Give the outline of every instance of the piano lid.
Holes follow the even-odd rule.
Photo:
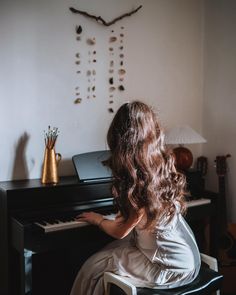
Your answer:
[[[72,157],[72,160],[78,177],[80,181],[85,182],[95,182],[107,179],[111,179],[112,175],[111,171],[108,167],[103,164],[103,161],[108,159],[110,155],[110,151],[108,150],[104,150],[100,151],[97,151],[79,154]]]

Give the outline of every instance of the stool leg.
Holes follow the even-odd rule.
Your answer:
[[[200,254],[201,256],[201,260],[209,266],[209,268],[215,271],[218,271],[218,266],[217,259],[208,255],[202,253]],[[216,293],[216,295],[220,295],[220,290],[217,290]]]
[[[123,290],[127,295],[137,295],[137,291],[135,286],[129,282],[123,277],[117,275],[110,272],[105,272],[104,275],[104,279],[105,295],[110,295],[110,285],[113,284],[117,286]]]

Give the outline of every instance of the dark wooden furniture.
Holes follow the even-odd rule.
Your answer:
[[[26,282],[30,285],[30,280],[33,280],[33,295],[40,293],[45,295],[50,293],[66,295],[77,271],[79,267],[88,256],[99,249],[111,239],[96,227],[92,226],[63,231],[51,234],[44,234],[34,225],[34,221],[40,220],[46,216],[53,218],[59,214],[69,215],[70,212],[77,213],[86,209],[97,210],[105,213],[113,210],[112,201],[110,190],[111,182],[105,181],[90,183],[79,183],[76,177],[62,177],[57,185],[42,185],[39,179],[26,181],[18,181],[0,182],[0,295],[24,295],[28,290],[26,287]],[[204,193],[203,198],[210,198],[211,202],[203,205],[190,207],[186,216],[187,220],[200,220],[204,218],[210,218],[210,240],[211,244],[210,248],[210,252],[214,257],[216,252],[215,247],[217,239],[217,229],[214,222],[217,211],[217,194],[212,194]],[[25,277],[25,271],[28,263],[33,264],[33,278]],[[69,260],[76,265],[66,279],[66,276],[71,265],[66,266]],[[61,270],[53,277],[54,271],[49,269],[51,264],[55,264],[55,271]],[[52,285],[55,280],[58,289],[53,287],[50,291],[49,281]],[[75,250],[78,259],[74,258],[72,250]],[[37,281],[38,276],[43,276],[42,280]],[[60,284],[67,282],[64,288]],[[64,280],[60,280],[60,273]],[[44,287],[42,282],[46,282]],[[45,288],[40,291],[40,287]],[[59,257],[62,261],[58,262]],[[51,274],[52,278],[48,278]]]

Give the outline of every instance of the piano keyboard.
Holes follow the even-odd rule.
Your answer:
[[[74,218],[71,218],[71,220],[64,221],[59,219],[60,220],[46,221],[47,220],[40,222],[35,222],[35,225],[39,226],[46,233],[48,233],[58,231],[75,228],[87,226],[90,224],[84,221],[79,221]],[[199,206],[211,203],[211,199],[202,198],[200,199],[192,200],[187,202],[187,206],[188,208],[190,207]],[[109,214],[104,216],[105,219],[109,219],[111,220],[115,218],[115,214]]]
[[[45,233],[48,233],[63,230],[81,227],[88,226],[89,224],[90,223],[83,221],[79,221],[75,219],[77,218],[72,218],[71,220],[67,221],[57,220],[50,222],[49,221],[35,222],[34,224],[38,226],[43,229]],[[115,219],[115,214],[107,214],[109,215],[104,215],[104,218],[110,220]]]
[[[197,206],[208,204],[212,203],[211,202],[211,200],[209,199],[203,198],[199,198],[201,199],[192,200],[187,202],[187,208]]]

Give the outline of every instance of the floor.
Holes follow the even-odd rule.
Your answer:
[[[221,291],[221,295],[236,295],[236,266],[226,266],[224,267],[220,267],[219,270],[224,276],[222,292]]]

